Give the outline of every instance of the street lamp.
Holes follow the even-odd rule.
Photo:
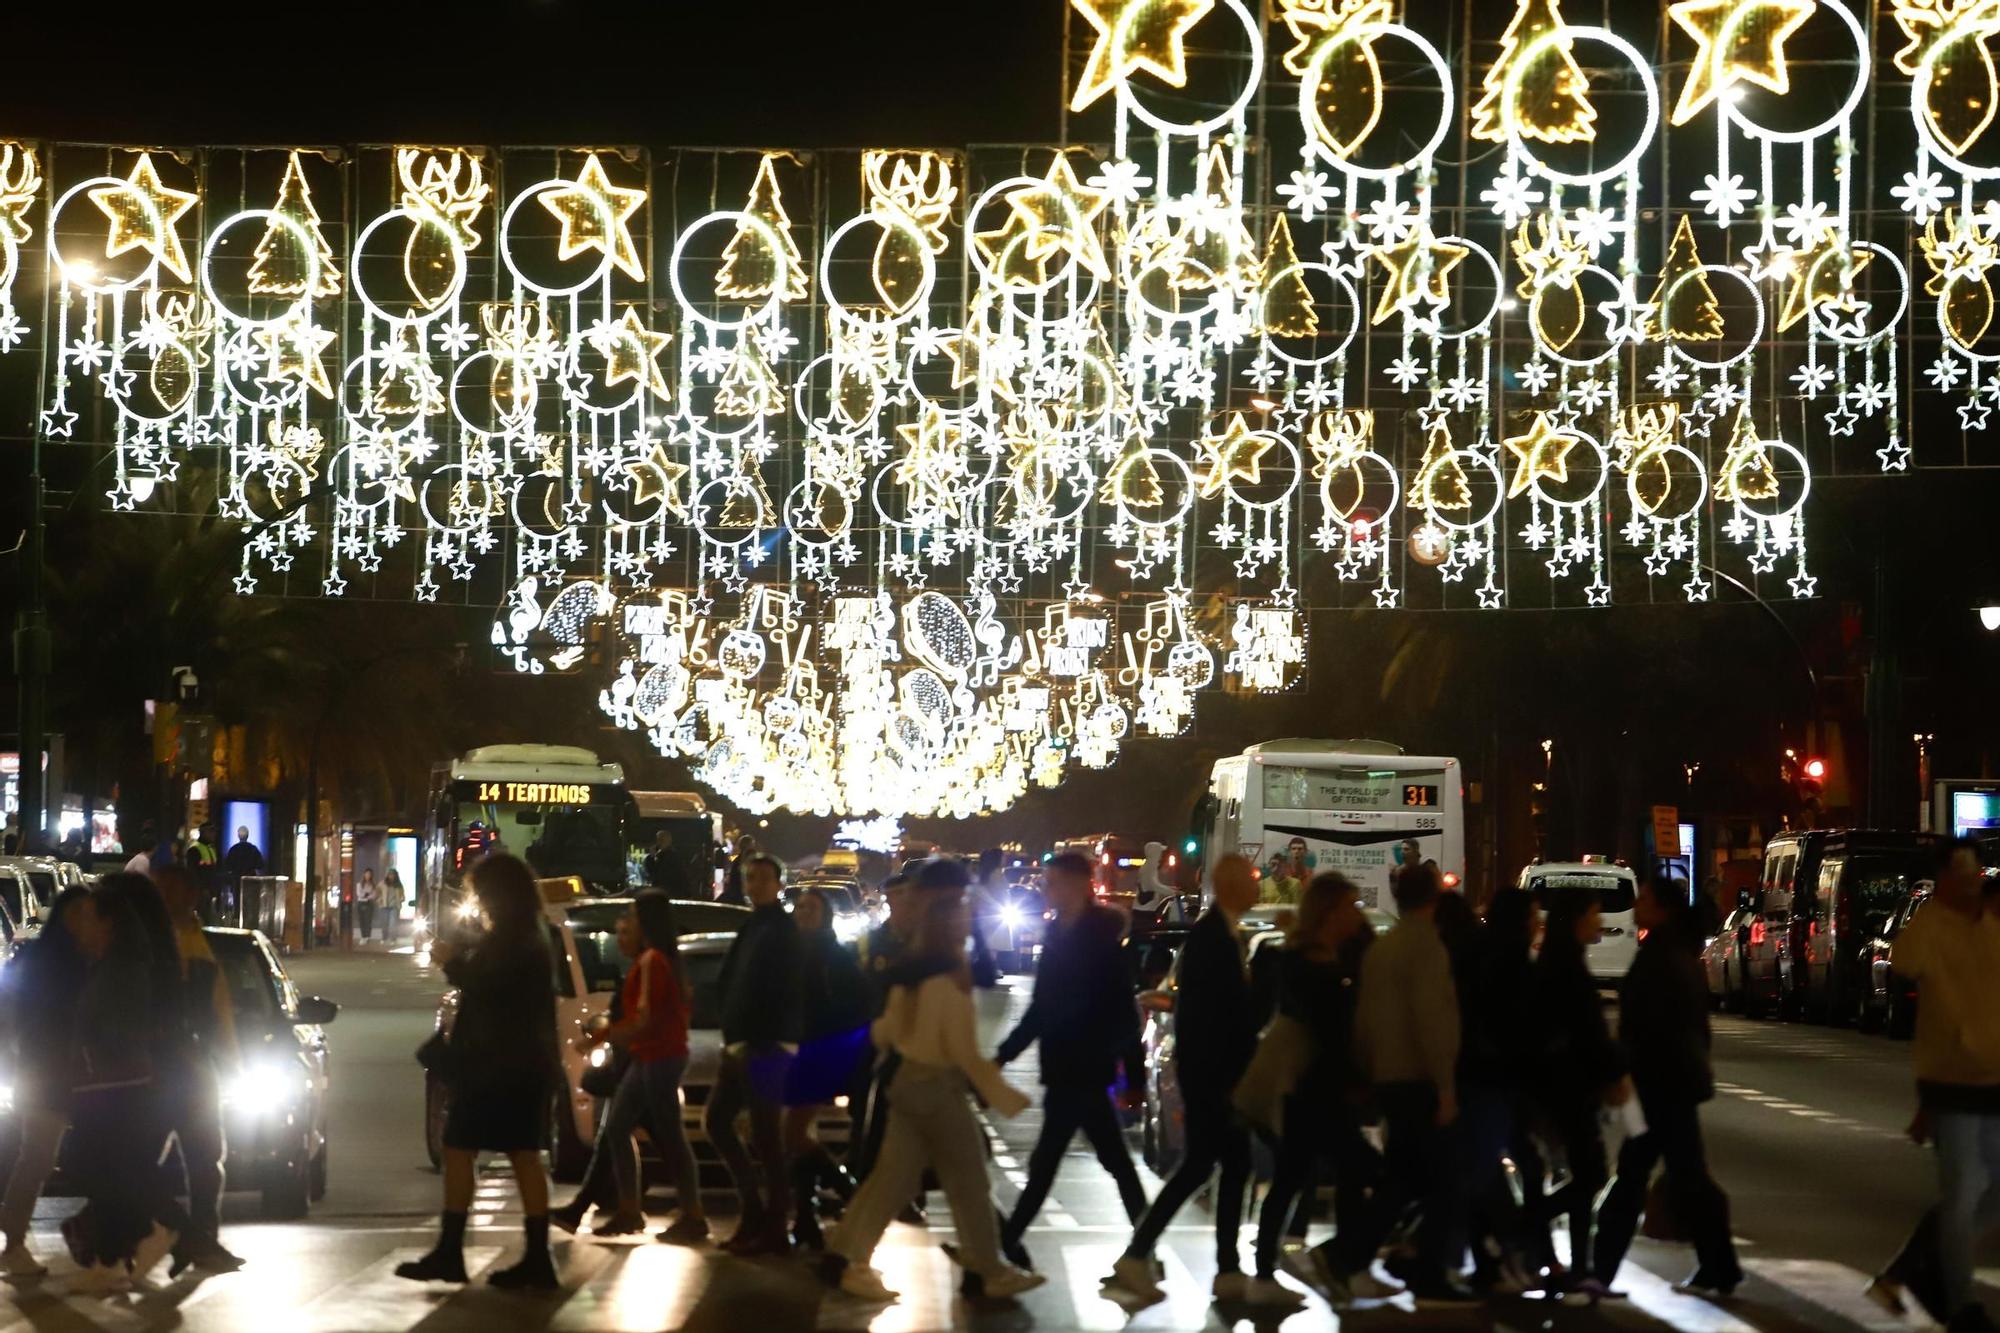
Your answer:
[[[1982,627],[1989,632],[2000,631],[2000,605],[1988,605],[1978,608],[1978,614]]]

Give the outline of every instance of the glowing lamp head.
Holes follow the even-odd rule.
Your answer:
[[[1981,625],[1986,630],[1990,632],[2000,631],[2000,605],[1987,605],[1979,608],[1978,613]]]
[[[1816,782],[1824,780],[1827,770],[1827,765],[1823,759],[1815,757],[1807,760],[1803,767],[1804,775],[1809,779]]]

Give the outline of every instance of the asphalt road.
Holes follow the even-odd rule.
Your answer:
[[[1212,1306],[1206,1292],[1215,1267],[1206,1211],[1191,1205],[1166,1236],[1167,1301],[1134,1314],[1103,1298],[1097,1286],[1128,1234],[1114,1191],[1079,1142],[1029,1243],[1050,1283],[1016,1304],[974,1308],[955,1298],[955,1272],[934,1242],[951,1224],[937,1195],[931,1233],[896,1226],[876,1262],[903,1301],[882,1311],[821,1290],[800,1261],[746,1262],[649,1243],[558,1242],[566,1291],[548,1299],[504,1295],[477,1284],[460,1291],[414,1286],[392,1277],[393,1265],[428,1246],[440,1189],[423,1153],[421,1079],[411,1054],[427,1032],[441,980],[407,953],[314,954],[289,962],[296,983],[342,1004],[333,1028],[329,1193],[303,1224],[259,1221],[256,1195],[232,1195],[225,1212],[225,1241],[252,1261],[242,1273],[200,1281],[190,1276],[141,1295],[107,1299],[68,1293],[60,1257],[50,1278],[0,1300],[0,1330],[427,1330],[595,1329],[782,1330],[1062,1329],[1337,1328],[1784,1330],[1923,1327],[1885,1317],[1859,1297],[1866,1276],[1893,1250],[1932,1193],[1931,1159],[1901,1138],[1910,1107],[1907,1046],[1856,1033],[1718,1018],[1716,1067],[1722,1091],[1705,1116],[1715,1171],[1729,1193],[1751,1280],[1727,1306],[1679,1296],[1670,1287],[1691,1265],[1685,1249],[1641,1241],[1619,1282],[1629,1298],[1588,1309],[1515,1299],[1473,1311],[1412,1311],[1405,1302],[1336,1313],[1318,1298],[1286,1319]],[[482,1173],[467,1257],[474,1272],[504,1262],[518,1249],[518,1209],[506,1168],[489,1163]],[[1035,1111],[995,1126],[995,1196],[1011,1203],[1039,1122]],[[995,1041],[1027,999],[1026,978],[980,997],[985,1034]],[[54,1227],[75,1203],[52,1198],[38,1212],[34,1247],[46,1257],[62,1255]],[[1025,1087],[1036,1077],[1032,1053],[1009,1070]]]

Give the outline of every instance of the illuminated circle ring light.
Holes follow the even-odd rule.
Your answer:
[[[1749,277],[1740,270],[1726,265],[1702,264],[1682,274],[1662,292],[1655,318],[1670,357],[1677,357],[1695,367],[1712,370],[1724,369],[1742,363],[1760,346],[1766,327],[1766,313],[1762,297]],[[1694,356],[1685,350],[1681,342],[1669,337],[1665,322],[1665,311],[1682,285],[1698,275],[1727,275],[1749,293],[1756,316],[1756,327],[1741,350],[1725,359],[1715,360]]]
[[[572,387],[572,377],[580,377],[595,383],[598,377],[585,374],[581,368],[581,358],[585,348],[592,347],[583,331],[579,330],[570,336],[565,355],[564,374],[558,378],[562,400],[584,413],[601,418],[615,416],[639,402],[648,391],[644,379],[636,379],[627,395],[615,403],[606,405],[593,403],[587,394]],[[697,419],[693,424],[701,428]]]
[[[481,349],[468,355],[455,366],[445,397],[450,413],[461,429],[484,440],[511,434],[521,424],[531,418],[539,398],[539,387],[534,377],[517,368],[517,374],[526,386],[523,396],[528,400],[514,413],[512,422],[503,420],[498,429],[490,430],[475,425],[464,416],[458,401],[458,391],[465,386],[466,376],[476,367],[484,370],[483,361],[502,362],[500,355],[488,349]],[[486,396],[491,397],[490,380]]]
[[[111,295],[131,290],[150,279],[160,266],[156,256],[138,273],[127,281],[119,282],[80,277],[77,273],[78,266],[65,256],[61,247],[61,229],[58,222],[61,212],[76,195],[83,191],[108,187],[126,191],[134,197],[152,220],[156,235],[164,226],[157,209],[129,180],[101,175],[83,180],[64,192],[49,208],[46,223],[49,252],[61,274],[64,283],[96,295]]]
[[[866,419],[856,424],[849,424],[832,403],[837,358],[833,352],[825,352],[806,364],[797,375],[792,386],[793,411],[800,422],[836,438],[851,438],[867,430],[880,414],[884,396],[880,383],[875,386],[874,401]],[[814,390],[810,377],[822,370],[829,376],[827,390],[828,404],[826,412],[818,416],[811,414],[809,396]]]
[[[965,443],[967,474],[952,485],[962,511],[998,475],[999,455],[986,453],[979,438],[969,434]],[[909,531],[936,532],[963,522],[962,518],[942,518],[921,522],[896,517],[884,502],[882,488],[885,483],[900,486],[904,484],[893,477],[897,465],[893,458],[876,468],[869,484],[870,502],[883,522],[893,527]],[[981,530],[979,540],[988,545],[1004,544],[1001,535]],[[977,470],[982,459],[987,464],[983,474]]]
[[[796,484],[786,497],[781,508],[781,523],[790,536],[806,545],[831,547],[850,532],[853,523],[854,509],[852,498],[838,487],[822,479],[809,479]],[[790,515],[807,499],[808,488],[817,487],[840,506],[845,515],[838,524],[821,523],[816,529],[793,525]],[[829,504],[822,504],[823,511]]]
[[[1300,261],[1282,269],[1266,281],[1264,293],[1259,297],[1260,322],[1271,293],[1282,280],[1291,275],[1308,271],[1323,273],[1347,296],[1353,315],[1346,332],[1334,349],[1321,356],[1309,357],[1292,356],[1277,345],[1269,333],[1263,335],[1262,344],[1273,356],[1296,368],[1306,369],[1323,367],[1345,353],[1351,346],[1362,323],[1358,293],[1348,278],[1330,265],[1313,261]]]
[[[1073,235],[1095,237],[1094,230],[1083,225],[1082,215],[1063,193],[1045,179],[1022,175],[1003,179],[981,193],[966,214],[965,233],[969,239],[973,234],[975,219],[992,203],[999,191],[1031,188],[1037,194],[1055,198]],[[1012,297],[1047,293],[1062,283],[1080,265],[1074,253],[1065,251],[1065,263],[1038,283],[1013,283],[996,273],[977,245],[967,244],[966,254],[984,284]],[[1081,306],[1095,302],[1098,279],[1091,273],[1087,296],[1077,299]],[[1030,238],[1031,234],[1016,239],[1017,243]]]
[[[552,552],[564,537],[579,530],[582,525],[570,521],[566,515],[570,501],[568,477],[535,470],[523,470],[511,478],[512,484],[507,493],[508,507],[519,535],[530,542],[543,544]],[[530,503],[531,482],[548,482],[548,489],[541,492],[543,512],[538,515],[523,513],[523,501]],[[552,501],[557,503],[559,512],[551,514],[547,508]],[[551,568],[543,572],[550,575],[569,572]]]
[[[184,415],[198,415],[194,404],[198,396],[191,383],[190,390],[177,406],[159,416],[141,412],[130,406],[133,396],[130,392],[114,392],[113,381],[106,380],[103,385],[106,397],[117,409],[121,417],[148,426],[161,426]],[[241,393],[226,374],[217,377],[237,401],[259,408],[277,408],[296,400],[300,395],[294,394],[279,398],[252,399]],[[175,339],[152,354],[156,358],[170,348],[177,348],[192,367],[195,360],[195,350],[187,341]],[[7,307],[0,304],[0,311]]]
[[[2000,363],[2000,352],[1982,353],[1960,341],[1952,332],[1947,317],[1946,305],[1951,296],[1955,283],[1947,283],[1940,292],[1937,303],[1937,320],[1944,342],[1956,354],[1964,357],[1970,361],[1986,364]]]
[[[1123,285],[1129,301],[1147,316],[1170,324],[1183,323],[1193,326],[1216,310],[1209,301],[1202,301],[1188,311],[1170,311],[1152,302],[1143,293],[1143,278],[1157,270],[1172,280],[1168,268],[1169,262],[1200,273],[1211,289],[1217,286],[1217,275],[1209,266],[1190,258],[1161,256],[1136,269],[1127,268]]]
[[[1587,433],[1573,427],[1565,427],[1556,433],[1588,446],[1595,453],[1599,467],[1599,477],[1586,494],[1573,499],[1563,499],[1550,495],[1542,489],[1542,479],[1538,477],[1531,481],[1530,488],[1537,499],[1557,508],[1573,510],[1582,508],[1599,500],[1606,489],[1606,482],[1612,471],[1609,452],[1600,442]]]
[[[389,210],[370,221],[355,238],[351,247],[350,289],[369,315],[395,327],[416,327],[427,323],[446,307],[453,305],[465,285],[467,268],[464,250],[456,234],[434,215],[418,210],[398,207]],[[453,276],[445,291],[434,304],[420,314],[412,316],[399,316],[391,314],[370,296],[361,278],[360,264],[374,233],[384,226],[399,219],[406,220],[420,227],[431,227],[444,237],[453,260]]]
[[[1466,237],[1447,234],[1441,234],[1434,237],[1435,242],[1456,244],[1464,247],[1470,255],[1475,255],[1487,266],[1494,280],[1492,303],[1481,318],[1456,331],[1444,330],[1441,309],[1436,316],[1418,321],[1420,327],[1433,327],[1438,338],[1449,341],[1461,341],[1487,331],[1495,320],[1505,293],[1506,283],[1498,263],[1485,247]]]
[[[528,187],[512,200],[502,217],[498,235],[498,253],[508,272],[522,288],[547,296],[571,296],[579,293],[603,280],[613,264],[612,247],[606,244],[596,266],[580,281],[571,285],[547,286],[534,282],[524,274],[512,256],[510,237],[512,223],[519,209],[531,200],[557,190],[579,190],[578,182],[558,179],[540,181]],[[602,225],[609,231],[616,229],[619,224],[606,200],[594,190],[585,190],[592,196]]]
[[[253,209],[239,212],[219,223],[209,235],[203,247],[199,273],[202,290],[220,314],[235,324],[254,329],[269,329],[293,322],[298,316],[308,313],[323,268],[313,238],[299,222],[275,210]],[[259,319],[233,311],[223,299],[213,280],[212,267],[219,242],[230,229],[252,219],[281,227],[299,244],[309,260],[302,292],[297,299],[275,316]]]
[[[1077,411],[1076,422],[1059,433],[1079,443],[1086,443],[1088,437],[1096,433],[1115,408],[1120,383],[1114,371],[1099,357],[1086,351],[1068,353],[1050,352],[1038,360],[1027,378],[1031,383],[1038,379],[1052,379],[1073,364],[1079,376],[1079,387],[1074,399],[1066,404]],[[1102,401],[1086,413],[1083,399],[1093,393]],[[1046,402],[1056,400],[1053,394],[1038,400]]]
[[[724,549],[741,549],[758,534],[772,531],[772,527],[758,527],[745,530],[742,536],[729,540],[716,536],[712,530],[736,484],[742,479],[734,476],[720,476],[692,489],[688,497],[686,514],[688,527],[709,544]],[[706,498],[710,491],[717,491],[712,505]],[[699,524],[695,521],[697,514],[703,516]],[[774,522],[779,516],[769,515]]]
[[[1511,154],[1518,154],[1538,176],[1559,184],[1590,186],[1607,182],[1627,173],[1651,146],[1659,128],[1660,114],[1659,90],[1646,57],[1622,37],[1604,27],[1567,25],[1547,30],[1524,47],[1509,68],[1500,95],[1501,120]],[[1570,173],[1551,166],[1528,147],[1521,132],[1517,108],[1523,76],[1532,59],[1546,47],[1575,38],[1598,42],[1621,54],[1638,76],[1646,94],[1645,123],[1632,148],[1608,167],[1581,173]]]
[[[1812,303],[1808,311],[1813,326],[1838,343],[1849,346],[1867,346],[1892,335],[1900,326],[1911,305],[1911,285],[1907,271],[1897,256],[1879,244],[1865,241],[1850,241],[1848,249],[1866,249],[1891,266],[1899,281],[1899,298],[1895,314],[1878,332],[1857,338],[1847,337],[1837,333],[1820,317],[1824,302]],[[1836,252],[1826,251],[1815,260],[1804,276],[1808,291],[1819,266],[1836,256]],[[1945,337],[1955,344],[1956,340],[1946,330]]]
[[[1372,450],[1362,450],[1338,470],[1354,472],[1364,488],[1367,484],[1365,478],[1361,478],[1362,464],[1372,464],[1378,466],[1388,479],[1391,496],[1382,511],[1385,516],[1396,513],[1403,499],[1403,492],[1399,475],[1389,460]],[[1318,492],[1323,511],[1351,529],[1351,514],[1343,515],[1331,495],[1335,469],[1327,468],[1324,475],[1318,480]],[[1358,494],[1356,508],[1360,504]]]
[[[1175,511],[1167,517],[1155,519],[1144,518],[1133,512],[1121,497],[1114,501],[1119,516],[1135,525],[1156,533],[1170,529],[1182,521],[1193,505],[1197,486],[1191,465],[1173,451],[1148,446],[1147,453],[1156,470],[1163,462],[1178,471],[1181,488],[1181,502]]]
[[[854,229],[868,223],[898,231],[915,244],[916,253],[921,256],[923,279],[918,292],[909,299],[906,310],[901,315],[889,314],[886,321],[893,326],[911,320],[926,308],[936,281],[936,258],[925,233],[898,211],[887,209],[880,209],[858,214],[844,222],[829,235],[823,246],[819,277],[822,295],[831,313],[855,323],[868,324],[880,322],[874,317],[857,315],[836,297],[832,289],[832,266],[830,258],[841,241]]]
[[[1126,77],[1119,77],[1114,84],[1120,108],[1163,134],[1193,137],[1206,137],[1216,130],[1235,124],[1248,108],[1262,82],[1264,70],[1264,37],[1262,24],[1240,0],[1223,0],[1242,28],[1248,40],[1249,68],[1244,87],[1232,101],[1216,115],[1200,122],[1178,122],[1156,115],[1131,91]],[[1124,8],[1119,27],[1135,19],[1146,7],[1133,5]],[[1115,30],[1111,35],[1115,50],[1124,33]]]
[[[1707,470],[1699,455],[1678,442],[1653,447],[1634,457],[1627,469],[1626,493],[1636,512],[1655,525],[1664,527],[1677,524],[1698,513],[1706,501],[1709,489]],[[1668,455],[1678,455],[1690,464],[1695,479],[1691,487],[1691,497],[1678,512],[1668,513],[1662,511],[1658,503],[1649,509],[1638,491],[1640,465],[1650,459],[1663,459]],[[1660,502],[1671,497],[1677,489],[1669,472],[1669,489]]]
[[[310,387],[302,380],[281,392],[273,392],[266,381],[251,368],[232,373],[226,360],[213,378],[234,401],[257,411],[275,411],[304,401]],[[230,344],[248,346],[253,340],[257,325],[237,328],[228,335]],[[238,382],[239,374],[253,378],[260,390],[255,394],[247,393]],[[162,418],[149,418],[127,411],[134,420],[171,420],[179,411]],[[124,411],[122,399],[114,399]]]
[[[1799,494],[1792,503],[1767,513],[1757,507],[1757,502],[1739,497],[1733,502],[1737,508],[1748,513],[1765,524],[1775,524],[1798,514],[1803,508],[1810,493],[1812,475],[1809,464],[1801,451],[1785,441],[1776,439],[1764,439],[1757,442],[1767,453],[1776,450],[1789,456],[1797,465],[1801,481]]]
[[[1623,343],[1613,342],[1597,355],[1589,358],[1575,358],[1553,348],[1546,343],[1530,321],[1530,327],[1537,353],[1574,368],[1587,369],[1599,365],[1622,349]],[[1601,265],[1592,263],[1579,270],[1577,277],[1578,283],[1584,273],[1594,273],[1605,278],[1620,295],[1624,294],[1623,285],[1617,277]],[[1586,322],[1591,317],[1586,309]]]
[[[1453,447],[1450,456],[1457,461],[1462,470],[1471,467],[1482,469],[1493,482],[1493,498],[1484,513],[1474,519],[1456,520],[1433,508],[1424,510],[1426,520],[1455,533],[1469,533],[1482,529],[1491,522],[1500,510],[1506,488],[1506,479],[1494,462],[1479,452]],[[1441,458],[1433,467],[1442,465]]]
[[[433,484],[462,479],[469,489],[476,486],[487,490],[489,502],[498,488],[493,480],[474,476],[462,464],[452,464],[439,468],[423,485],[416,487],[420,509],[429,527],[438,532],[457,534],[468,534],[490,524],[490,512],[472,512],[461,522],[448,521],[449,516],[442,518],[431,508],[430,495]],[[451,478],[446,474],[458,474]]]
[[[1234,478],[1225,480],[1223,489],[1230,500],[1249,509],[1264,513],[1271,513],[1288,504],[1298,492],[1300,478],[1304,473],[1300,452],[1291,442],[1272,432],[1259,430],[1248,433],[1268,440],[1281,448],[1292,464],[1293,475],[1284,486],[1282,494],[1269,500],[1259,501],[1246,498],[1237,492]],[[1265,469],[1260,461],[1259,467],[1260,479]]]
[[[739,332],[764,321],[777,309],[785,283],[774,279],[771,290],[762,305],[735,319],[725,319],[705,314],[697,310],[689,299],[683,286],[681,270],[684,255],[692,238],[705,228],[721,222],[729,222],[757,233],[783,269],[783,244],[776,231],[762,219],[743,211],[717,210],[695,220],[677,237],[668,265],[667,273],[670,287],[678,305],[688,317],[713,332]]]
[[[1432,156],[1454,123],[1454,77],[1443,55],[1421,34],[1398,23],[1380,21],[1350,25],[1342,30],[1341,40],[1325,39],[1315,51],[1300,81],[1299,112],[1309,151],[1352,175],[1375,180],[1389,180]],[[1439,80],[1441,99],[1438,122],[1422,147],[1397,164],[1384,168],[1366,167],[1336,152],[1321,134],[1316,94],[1327,62],[1337,48],[1381,36],[1397,36],[1412,46],[1428,61]]]
[[[1928,47],[1913,74],[1910,97],[1911,113],[1916,128],[1920,150],[1950,167],[1956,174],[1972,180],[2000,179],[2000,165],[1981,167],[1965,161],[1945,145],[1930,122],[1928,99],[1937,60],[1943,51],[1966,36],[1979,36],[1977,32],[1961,33],[1960,29],[1976,27],[1973,23],[1962,21],[1944,32]]]
[[[356,402],[367,404],[368,393],[358,382],[367,366],[382,361],[385,347],[368,348],[350,360],[343,369],[335,397],[341,415],[355,434],[390,439],[406,435],[414,436],[423,434],[424,413],[412,413],[399,425],[387,424],[389,419],[366,409],[355,411],[349,405],[350,391]]]
[[[1726,95],[1716,99],[1724,116],[1751,137],[1772,142],[1805,144],[1845,122],[1858,106],[1869,86],[1871,71],[1870,41],[1861,24],[1840,0],[1818,0],[1817,9],[1834,13],[1846,26],[1855,44],[1857,61],[1855,82],[1838,109],[1820,123],[1799,131],[1776,131],[1759,125],[1744,114],[1739,103]],[[1736,11],[1740,15],[1753,7],[1745,4]],[[1919,103],[1913,89],[1913,111]]]

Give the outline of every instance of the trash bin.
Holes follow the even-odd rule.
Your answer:
[[[258,930],[274,941],[284,941],[287,917],[286,878],[279,876],[246,876],[241,879],[238,897],[239,925],[244,928]]]

